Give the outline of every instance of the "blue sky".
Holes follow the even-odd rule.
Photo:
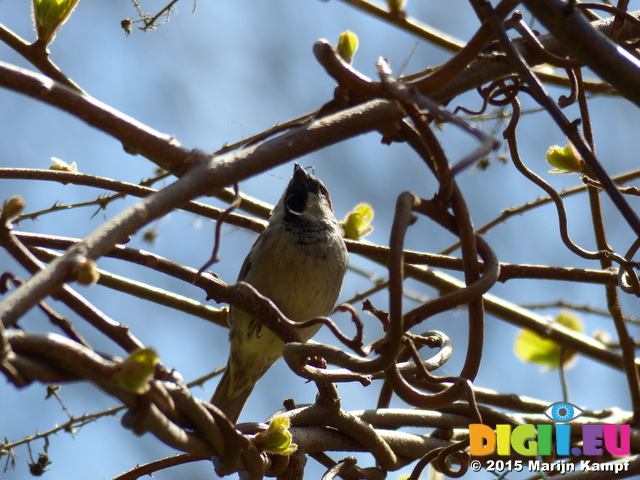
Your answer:
[[[353,66],[374,78],[377,57],[387,56],[395,73],[406,63],[405,74],[444,62],[450,54],[415,39],[338,1],[294,0],[198,2],[196,13],[191,13],[192,4],[182,0],[170,22],[154,31],[123,34],[119,20],[136,15],[131,2],[81,2],[50,48],[52,60],[89,94],[157,130],[173,135],[185,146],[211,151],[315,110],[332,97],[334,83],[312,57],[312,45],[321,37],[336,43],[339,34],[348,29],[358,34],[361,44]],[[153,175],[154,165],[143,158],[126,155],[118,142],[61,111],[5,90],[0,91],[0,167],[48,168],[51,156],[78,164],[79,171],[134,182]],[[371,203],[377,213],[370,242],[387,245],[396,196],[406,189],[430,199],[437,185],[418,157],[404,145],[381,146],[378,133],[355,138],[298,160],[303,166],[312,166],[330,190],[339,219],[359,202]],[[163,362],[191,380],[227,362],[226,330],[204,321],[97,287],[77,289],[111,317],[130,326],[140,340],[158,350]],[[82,471],[84,477],[108,479],[137,465],[174,453],[151,436],[137,438],[118,426],[118,419],[106,418],[83,428],[75,437],[62,433],[52,438],[49,454],[53,461],[46,478],[56,480]],[[501,261],[599,268],[569,254],[559,240],[555,211],[549,206],[513,218],[486,235]],[[489,317],[485,354],[477,385],[534,397],[553,403],[561,398],[557,373],[541,374],[536,366],[521,364],[512,353],[517,328]],[[505,209],[537,199],[543,193],[517,174],[512,165],[494,161],[487,171],[472,169],[461,174],[459,181],[477,227],[483,225]],[[637,168],[637,140],[627,125],[638,125],[638,110],[619,99],[596,98],[591,103],[598,157],[612,175]],[[185,213],[175,212],[155,223],[160,236],[153,247],[134,237],[130,246],[146,249],[198,269],[209,257],[214,225]],[[7,383],[0,396],[0,411],[12,413],[2,419],[0,434],[11,442],[62,423],[68,418],[54,399],[43,401],[46,386],[32,385],[20,392]],[[568,374],[572,403],[595,409],[611,406],[630,407],[623,375],[583,357]],[[491,293],[528,305],[563,300],[605,308],[604,288],[565,283],[515,280],[495,286]],[[519,129],[522,160],[558,189],[579,184],[578,176],[550,175],[543,157],[550,145],[566,143],[562,134],[543,113],[525,116]],[[241,421],[260,421],[279,408],[283,395],[312,403],[316,392],[279,362],[256,388]],[[92,220],[93,208],[58,213],[19,226],[26,231],[82,237],[135,200],[117,200]],[[30,212],[55,204],[92,200],[102,193],[85,188],[20,181],[2,181],[1,198],[20,192]],[[446,9],[437,1],[408,3],[410,14],[466,41],[478,27],[465,0],[450,0]],[[232,284],[255,235],[225,226],[218,275]],[[98,263],[100,267],[204,302],[202,292],[177,280],[103,258]],[[89,385],[64,385],[61,391],[66,407],[76,416],[117,405]],[[459,347],[444,373],[457,374],[464,358],[466,323],[464,311],[434,317],[424,329],[441,328]],[[275,204],[292,172],[291,163],[242,183],[242,191]],[[453,238],[423,217],[408,233],[407,248],[436,253],[453,243]],[[28,3],[4,1],[0,3],[0,22],[28,40],[34,38]],[[568,200],[571,236],[585,248],[594,248],[585,196]],[[476,147],[474,141],[450,125],[438,134],[450,159],[454,162]],[[374,408],[378,384],[370,387],[340,386],[345,409]],[[624,252],[633,236],[607,200],[603,202],[613,247]],[[119,356],[123,353],[78,319],[74,323],[96,348]],[[211,479],[211,467],[203,462],[153,476],[160,480],[179,474]],[[370,282],[355,273],[348,273],[341,300],[369,288]],[[39,332],[51,329],[41,314],[32,310],[20,325]],[[584,317],[586,333],[614,329],[606,318]],[[32,66],[0,43],[0,60],[32,70]],[[3,475],[8,479],[26,478],[26,449],[19,448],[19,466]],[[384,277],[384,269],[353,254],[350,260],[353,265]],[[1,269],[26,275],[4,252],[0,252]],[[482,104],[474,92],[455,100],[473,109]],[[407,282],[408,288],[425,297],[438,293],[415,282]],[[207,399],[215,387],[215,380],[193,393]],[[310,459],[307,478],[320,476],[323,469]],[[482,128],[501,136],[500,124],[487,121]],[[372,298],[378,308],[386,309],[386,297],[380,293]],[[623,299],[629,313],[637,312],[637,300]],[[335,343],[328,332],[321,331],[316,340]],[[371,324],[369,342],[380,332]],[[365,467],[372,464],[370,457],[362,456]],[[556,308],[540,311],[553,316]],[[525,109],[534,105],[524,97]],[[63,306],[52,304],[73,318]],[[219,206],[215,199],[201,200]]]

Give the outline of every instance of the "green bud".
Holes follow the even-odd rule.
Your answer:
[[[580,157],[578,153],[570,143],[569,145],[563,148],[556,145],[549,148],[546,155],[547,162],[555,168],[550,171],[550,173],[581,173],[584,168],[584,160]]]
[[[150,381],[154,378],[156,365],[159,363],[159,357],[153,349],[147,348],[137,350],[132,353],[116,367],[116,371],[113,375],[114,380],[121,386],[129,390],[131,390],[139,394],[144,394],[150,390]]]
[[[87,286],[91,286],[95,284],[99,280],[100,276],[95,261],[91,259],[86,259],[77,266],[75,271],[76,275],[76,281],[82,284]]]
[[[76,162],[72,162],[72,164],[69,164],[63,160],[59,159],[55,157],[52,157],[51,160],[54,164],[49,167],[49,170],[60,171],[73,172],[73,173],[77,172],[77,166]]]
[[[0,217],[4,222],[9,222],[14,218],[19,216],[25,208],[26,204],[22,197],[18,195],[15,195],[10,198],[4,201],[2,208],[2,213]]]
[[[287,455],[297,451],[297,445],[292,442],[292,436],[289,431],[290,425],[289,419],[285,417],[276,417],[270,423],[267,431],[258,433],[253,439],[258,449],[267,453]]]
[[[46,45],[52,42],[59,27],[64,24],[77,4],[79,0],[33,0],[33,13],[38,39]]]
[[[158,237],[158,232],[157,227],[153,226],[144,231],[143,234],[142,238],[145,243],[152,245],[154,245]]]
[[[347,30],[339,36],[339,39],[337,49],[339,55],[347,62],[351,64],[354,56],[358,48],[359,43],[357,35],[351,31]]]
[[[405,15],[404,8],[406,4],[406,0],[386,0],[389,8],[390,12],[396,15],[404,16]]]

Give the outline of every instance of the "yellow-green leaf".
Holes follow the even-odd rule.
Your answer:
[[[576,351],[563,349],[554,341],[543,337],[532,331],[524,328],[517,337],[514,347],[514,350],[519,359],[528,363],[534,363],[540,365],[544,371],[552,370],[560,367],[561,364],[567,368],[575,356]],[[579,319],[571,313],[562,310],[555,319],[556,322],[570,329],[578,332],[582,332],[582,325]]]
[[[276,417],[270,423],[267,431],[258,433],[253,439],[258,449],[267,453],[278,454],[291,454],[297,450],[297,445],[292,442],[292,436],[289,431],[290,425],[289,419],[285,417]]]
[[[365,203],[361,203],[355,207],[352,211],[348,213],[344,220],[340,222],[342,228],[344,233],[344,237],[349,239],[358,240],[368,235],[373,230],[373,226],[371,226],[374,216],[374,211],[371,205]]]
[[[357,35],[351,31],[347,30],[340,35],[339,38],[337,50],[339,55],[348,63],[352,63],[353,58],[358,48],[359,42]]]
[[[549,148],[546,155],[547,162],[555,168],[550,171],[550,173],[558,173],[562,174],[571,173],[581,173],[584,168],[584,160],[579,155],[572,145],[569,144],[567,147],[560,147],[556,145]]]
[[[77,4],[79,0],[33,0],[33,13],[38,39],[46,45],[52,42],[59,27],[64,24]]]
[[[558,316],[556,318],[556,322],[570,329],[580,333],[583,331],[582,324],[579,318],[571,313],[565,310],[559,312]]]
[[[154,350],[150,348],[145,348],[132,352],[129,357],[122,361],[118,366],[113,376],[114,380],[121,386],[136,393],[143,394],[149,391],[150,387],[150,382],[154,377],[155,370],[156,366],[159,362],[159,358]]]

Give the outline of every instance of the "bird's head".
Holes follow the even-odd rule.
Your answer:
[[[271,222],[280,218],[284,223],[296,224],[321,225],[321,224],[334,226],[337,222],[334,214],[329,193],[324,184],[316,177],[296,163],[293,175],[283,195],[272,213]]]

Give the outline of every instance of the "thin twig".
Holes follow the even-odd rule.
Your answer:
[[[0,40],[6,44],[21,55],[44,74],[53,79],[81,93],[84,93],[82,89],[61,71],[50,59],[46,46],[37,41],[31,44],[4,26],[0,24]]]

